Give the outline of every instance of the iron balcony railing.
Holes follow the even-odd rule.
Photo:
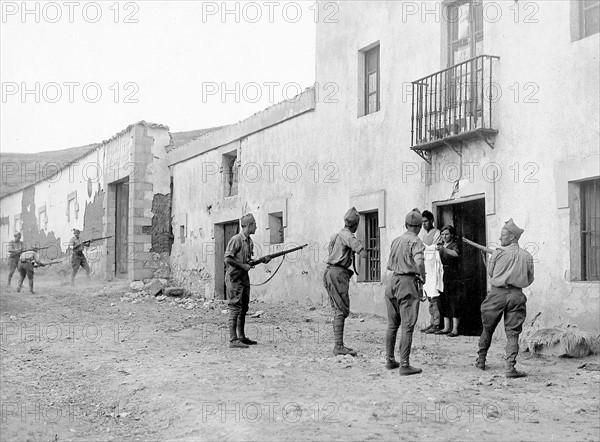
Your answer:
[[[412,82],[411,149],[416,150],[429,150],[437,146],[445,144],[443,140],[453,138],[462,138],[461,134],[496,132],[492,119],[492,103],[498,96],[493,80],[493,66],[497,56],[481,55]]]

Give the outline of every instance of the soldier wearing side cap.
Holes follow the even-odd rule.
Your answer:
[[[348,355],[356,356],[357,352],[350,348],[345,347],[343,339],[345,320],[349,315],[350,311],[349,283],[354,271],[349,269],[352,264],[354,253],[359,253],[361,258],[366,257],[366,252],[364,246],[354,235],[359,225],[360,213],[353,207],[344,214],[345,227],[339,232],[333,235],[330,240],[328,250],[327,267],[324,274],[324,284],[329,296],[331,306],[334,311],[333,329],[334,333],[334,342],[333,355]]]
[[[21,240],[21,233],[17,231],[14,235],[14,240],[9,243],[8,251],[9,255],[8,260],[9,269],[8,280],[8,286],[12,285],[11,284],[11,280],[18,266],[20,256],[23,251],[24,246]]]
[[[491,288],[481,306],[481,313],[483,329],[479,342],[479,348],[476,366],[485,371],[487,354],[493,334],[503,314],[504,316],[504,325],[507,338],[506,351],[506,377],[511,378],[525,377],[526,373],[517,371],[515,367],[518,350],[518,341],[526,315],[526,298],[521,289],[528,286],[534,281],[534,267],[532,255],[519,247],[518,241],[524,230],[518,227],[511,218],[505,224],[501,231],[500,240],[501,247],[494,251],[488,262],[487,270],[490,280]]]
[[[76,275],[81,267],[86,271],[86,276],[89,282],[90,276],[90,268],[88,264],[87,260],[84,254],[84,247],[89,247],[90,243],[89,241],[80,241],[80,229],[73,229],[73,237],[69,243],[69,247],[72,250],[71,261],[72,272],[71,277],[71,286],[74,286],[74,280]]]
[[[388,318],[388,326],[386,336],[386,369],[394,369],[400,367],[400,376],[419,374],[423,370],[411,366],[409,361],[414,327],[417,321],[421,294],[419,290],[419,279],[424,284],[426,280],[426,274],[424,260],[425,245],[418,236],[422,223],[422,215],[416,208],[405,216],[406,232],[392,241],[387,269],[393,272],[386,285],[385,296]],[[401,363],[396,362],[394,355],[397,333],[400,326],[402,330],[400,346]]]
[[[229,316],[230,348],[246,348],[250,345],[254,345],[258,342],[245,337],[245,318],[249,307],[250,293],[250,281],[248,271],[253,268],[249,263],[253,255],[254,244],[250,236],[256,232],[256,222],[253,214],[249,213],[239,219],[243,230],[231,238],[227,245],[224,262],[227,266],[226,275],[226,284],[229,309]],[[267,258],[264,262],[268,263],[271,259]]]

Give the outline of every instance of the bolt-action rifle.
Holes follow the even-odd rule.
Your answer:
[[[108,236],[104,237],[94,238],[89,240],[83,241],[83,244],[87,246],[91,245],[91,243],[105,239],[111,238],[114,236]]]
[[[467,244],[479,249],[487,253],[492,254],[494,250],[490,248],[483,246],[468,239],[463,237],[462,240],[464,242]]]
[[[62,261],[50,261],[52,262],[45,263],[41,263],[36,267],[50,267],[52,265],[62,263]]]
[[[263,263],[267,260],[267,258],[271,259],[291,253],[295,251],[303,249],[303,248],[308,246],[308,244],[307,244],[300,246],[286,250],[267,255],[264,256],[255,260],[252,260],[247,263],[251,266],[254,266],[258,264]]]
[[[33,247],[27,248],[19,252],[20,253],[29,252],[27,251],[32,251],[36,252],[42,250],[48,249],[51,247],[47,246],[49,247]]]

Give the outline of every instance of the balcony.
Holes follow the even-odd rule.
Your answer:
[[[429,162],[432,149],[442,146],[453,146],[458,142],[474,138],[480,138],[493,148],[491,140],[498,132],[492,121],[492,103],[498,96],[493,80],[493,67],[499,56],[481,55],[412,82],[411,148],[423,158]]]

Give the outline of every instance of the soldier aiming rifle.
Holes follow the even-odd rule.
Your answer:
[[[74,236],[70,241],[69,246],[72,250],[71,263],[72,268],[71,281],[71,286],[74,286],[74,281],[75,277],[78,272],[80,267],[84,268],[88,282],[90,279],[90,268],[86,258],[83,252],[85,247],[89,247],[91,243],[112,237],[112,236],[101,237],[83,241],[80,238],[80,229],[73,229]]]
[[[20,274],[20,278],[16,292],[20,292],[25,278],[27,275],[29,284],[29,289],[31,294],[35,293],[33,289],[34,281],[34,268],[47,266],[61,262],[57,261],[48,263],[42,263],[39,258],[39,255],[36,250],[26,250],[19,255],[18,269]],[[40,249],[46,249],[47,247],[43,248],[37,248]]]

